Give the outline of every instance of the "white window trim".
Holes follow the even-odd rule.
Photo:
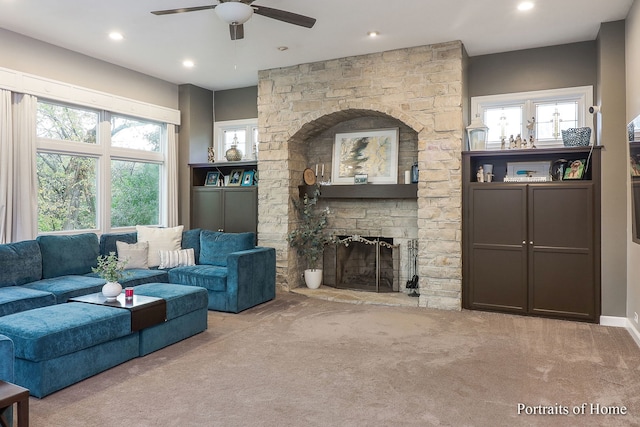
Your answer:
[[[592,122],[589,118],[588,108],[593,105],[593,86],[582,86],[576,87],[546,90],[522,92],[503,94],[471,97],[471,117],[476,117],[476,115],[483,117],[485,108],[497,107],[523,105],[523,117],[521,135],[526,135],[526,130],[527,118],[535,116],[533,112],[536,109],[534,103],[539,102],[565,101],[569,100],[578,102],[578,127],[589,127],[592,129],[591,136],[591,144],[594,145],[595,134]]]
[[[251,119],[246,119],[223,121],[214,122],[214,143],[216,155],[216,162],[226,162],[225,154],[224,135],[225,130],[232,129],[245,128],[246,136],[245,147],[239,147],[243,154],[243,160],[252,160],[253,143],[258,144],[258,141],[253,141],[253,128],[257,128],[258,124],[258,118],[253,118]]]

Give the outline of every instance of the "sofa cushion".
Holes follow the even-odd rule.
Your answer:
[[[167,321],[200,309],[206,309],[208,304],[208,296],[206,291],[200,287],[186,286],[178,284],[158,283],[151,283],[138,286],[135,289],[135,295],[141,295],[162,298],[166,301],[166,315]]]
[[[38,241],[42,255],[42,276],[44,279],[67,275],[85,274],[90,273],[92,268],[97,266],[97,258],[99,255],[99,242],[96,234],[92,233],[84,233],[82,234],[66,236],[52,235],[39,236],[36,240]]]
[[[215,265],[223,267],[227,265],[227,255],[234,252],[246,250],[254,248],[255,234],[251,232],[239,233],[228,233],[203,230],[200,234],[200,251],[199,264]]]
[[[213,266],[209,265],[194,265],[196,266],[179,267],[169,270],[169,283],[178,283],[184,285],[201,287],[211,291],[217,291],[222,292],[226,291],[227,277],[228,271],[226,267]]]
[[[42,258],[39,244],[34,240],[18,242],[0,245],[0,287],[20,285],[38,280],[42,277]]]
[[[120,241],[116,241],[117,252],[118,260],[124,262],[125,262],[124,270],[135,269],[148,269],[148,251],[149,247],[148,242],[127,243]]]
[[[0,317],[32,309],[56,304],[55,296],[51,293],[33,289],[26,288],[22,286],[13,286],[0,288]]]
[[[127,243],[137,243],[137,233],[134,232],[130,233],[106,233],[101,235],[99,244],[100,248],[100,255],[107,255],[111,252],[116,252],[118,255],[117,246],[117,242],[119,241]]]
[[[182,241],[181,246],[183,249],[194,248],[194,257],[196,261],[199,259],[200,251],[200,234],[202,230],[199,228],[195,228],[197,229],[185,230],[182,235]]]
[[[168,275],[166,270],[150,269],[134,269],[125,271],[125,277],[119,281],[123,287],[131,287],[154,282],[161,282],[165,283],[168,282]]]
[[[119,308],[76,302],[39,308],[14,314],[0,318],[0,333],[14,340],[16,358],[20,358],[36,362],[51,359],[80,350],[130,334],[131,328],[130,312]]]
[[[42,280],[23,285],[26,288],[49,292],[55,295],[57,304],[65,302],[70,298],[91,293],[101,292],[102,286],[107,282],[105,280],[97,277],[93,277],[76,275],[70,275],[68,276],[61,276]]]
[[[184,226],[181,225],[176,227],[165,228],[142,226],[136,226],[137,232],[137,237],[138,241],[149,241],[148,266],[151,267],[157,267],[160,263],[160,258],[159,251],[164,250],[179,250],[181,247],[182,235]]]

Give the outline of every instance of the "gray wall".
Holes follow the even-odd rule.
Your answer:
[[[592,41],[540,48],[471,57],[469,59],[469,72],[468,81],[470,97],[488,95],[590,85],[596,86],[596,42]]]
[[[6,68],[120,96],[174,109],[178,109],[178,86],[174,84],[65,49],[6,30],[0,28],[0,67]]]
[[[626,20],[626,111],[626,121],[628,122],[640,114],[640,1],[635,0]],[[633,321],[633,312],[640,313],[640,272],[640,245],[631,241],[631,209],[627,207],[627,235],[628,249],[627,278],[633,278],[627,281],[627,316],[637,332],[639,325]]]
[[[213,92],[209,90],[188,84],[179,86],[179,108],[181,112],[181,124],[179,128],[179,161],[178,165],[179,185],[179,220],[186,228],[190,228],[191,186],[191,172],[189,164],[194,163],[207,163],[208,147],[212,146],[213,138]]]
[[[628,167],[625,107],[625,21],[602,23],[597,40],[598,50],[598,83],[596,93],[596,104],[601,106],[602,112],[596,115],[598,134],[598,141],[605,147],[602,151],[601,211],[602,259],[602,290],[601,297],[602,315],[626,317],[626,297],[627,277],[626,273],[627,255],[626,242],[628,237],[626,224]]]
[[[223,121],[258,118],[257,101],[257,86],[243,88],[217,91],[214,92],[214,111],[215,121]]]

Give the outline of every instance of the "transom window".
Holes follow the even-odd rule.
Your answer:
[[[489,129],[488,134],[487,149],[501,149],[503,139],[507,148],[511,137],[515,138],[519,135],[524,140],[533,140],[537,148],[546,148],[563,146],[562,137],[562,131],[571,128],[590,126],[589,116],[587,110],[592,103],[593,97],[593,88],[589,86],[582,87],[475,97],[471,101],[472,114],[479,114],[484,123]]]
[[[38,215],[38,233],[44,233],[89,230],[109,230],[140,225],[161,225],[162,185],[165,179],[166,124],[113,114],[107,111],[90,109],[42,100],[38,104],[36,128],[37,139]]]
[[[256,160],[258,149],[258,132],[257,119],[248,119],[246,120],[238,120],[215,122],[214,128],[216,151],[216,161],[226,161],[224,156],[226,151],[234,145],[243,152],[243,160]]]

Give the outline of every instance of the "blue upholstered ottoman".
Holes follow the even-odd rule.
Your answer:
[[[164,283],[150,283],[137,286],[134,289],[135,294],[140,295],[163,298],[166,302],[167,309],[166,322],[139,331],[140,342],[138,355],[143,356],[201,332],[207,329],[208,293],[204,288],[199,287]]]
[[[15,347],[15,383],[30,390],[31,395],[40,398],[138,356],[139,337],[137,333],[131,333],[130,311],[117,308],[81,303],[63,303],[4,316],[0,318],[0,333],[12,339]]]

